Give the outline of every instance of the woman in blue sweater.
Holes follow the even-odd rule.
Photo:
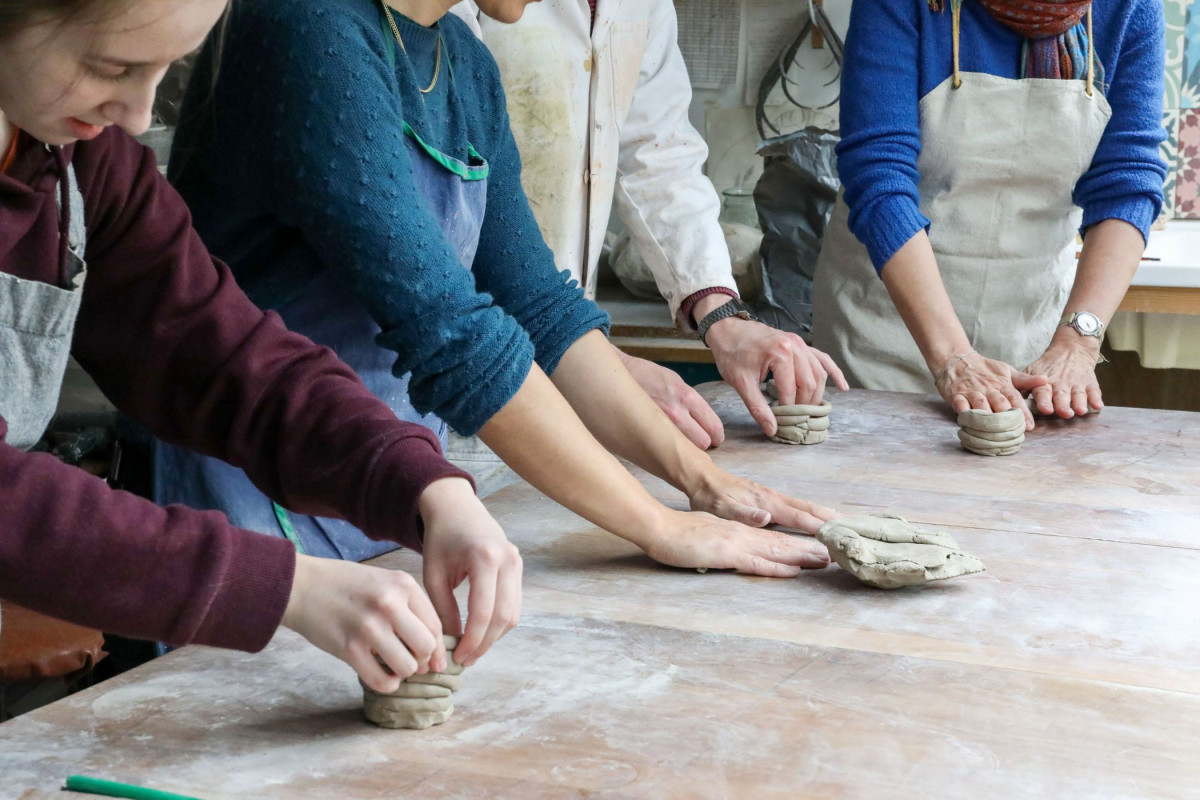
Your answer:
[[[520,164],[494,59],[459,18],[447,15],[451,0],[242,0],[232,6],[225,38],[210,42],[203,64],[221,47],[218,79],[201,67],[194,77],[172,157],[172,177],[195,213],[195,225],[214,252],[229,262],[243,288],[261,306],[278,311],[289,326],[336,350],[401,417],[421,421],[444,436],[446,422],[467,436],[476,432],[520,475],[588,520],[637,544],[659,561],[677,566],[731,568],[764,575],[790,575],[828,563],[824,548],[812,540],[759,529],[771,522],[812,532],[833,512],[731,476],[682,436],[627,373],[605,335],[608,319],[554,264],[520,186]],[[352,559],[367,558],[380,550],[346,522],[290,514],[272,505],[240,472],[212,460],[163,446],[158,463],[159,501],[222,509],[243,527],[289,535],[312,553]],[[698,514],[670,510],[652,498],[605,447],[684,490]],[[426,585],[439,612],[450,607],[455,576],[426,575]],[[518,19],[528,0],[491,0],[481,10],[504,21]]]
[[[1039,412],[1069,418],[1103,406],[1095,374],[1103,328],[1117,308],[1137,268],[1150,225],[1160,211],[1165,166],[1160,157],[1165,28],[1161,0],[944,0],[895,0],[854,0],[847,42],[838,158],[844,193],[835,210],[818,265],[814,298],[814,343],[843,366],[852,384],[875,389],[928,392],[934,387],[956,410],[1023,407],[1023,395],[1032,392]],[[1074,239],[1077,229],[1086,236],[1077,268]]]

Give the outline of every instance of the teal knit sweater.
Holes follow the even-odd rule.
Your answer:
[[[210,250],[228,262],[246,292],[263,308],[277,308],[297,296],[322,270],[339,270],[382,330],[377,343],[396,352],[395,375],[411,372],[410,396],[417,411],[437,414],[462,434],[474,433],[517,392],[534,360],[549,374],[573,342],[591,329],[607,329],[608,319],[565,273],[558,273],[521,188],[519,156],[510,128],[498,69],[489,52],[461,20],[449,14],[430,30],[395,14],[408,52],[390,46],[381,26],[379,5],[371,0],[240,0],[233,5],[214,84],[211,67],[218,39],[209,42],[189,87],[171,161],[171,177],[193,210],[196,226]],[[465,162],[469,141],[490,164],[486,213],[473,270],[464,269],[421,197],[402,130],[405,121],[428,143]],[[433,93],[420,95],[433,77],[437,31],[445,43],[441,73]]]

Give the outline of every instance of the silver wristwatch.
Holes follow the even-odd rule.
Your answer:
[[[706,336],[709,329],[714,323],[727,318],[736,317],[752,321],[758,321],[757,317],[751,312],[750,306],[740,299],[736,297],[721,305],[702,318],[697,325],[697,330],[702,341],[707,347]]]
[[[1104,326],[1099,317],[1090,312],[1080,311],[1065,315],[1060,321],[1059,326],[1069,326],[1082,336],[1088,336],[1101,339],[1103,334]]]

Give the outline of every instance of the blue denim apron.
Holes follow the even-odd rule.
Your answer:
[[[198,509],[222,511],[238,527],[291,539],[299,551],[309,555],[360,561],[394,550],[399,546],[391,541],[374,541],[345,520],[289,513],[278,506],[256,488],[243,471],[224,462],[159,442],[155,458],[155,500],[162,505],[178,503]],[[444,452],[447,435],[446,424],[435,415],[421,415],[413,408],[408,395],[409,374],[396,378],[391,371],[397,354],[376,345],[376,336],[382,331],[347,287],[345,276],[334,270],[325,270],[298,298],[279,311],[288,328],[329,347],[356,371],[368,388],[391,407],[400,419],[425,425],[437,434]],[[488,164],[469,144],[470,161],[466,164],[427,145],[406,122],[404,132],[421,198],[440,223],[442,234],[455,250],[463,266],[469,270],[473,264],[486,207]]]

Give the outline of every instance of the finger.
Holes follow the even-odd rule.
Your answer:
[[[992,412],[1001,412],[1009,410],[1014,407],[1004,394],[999,390],[989,390],[986,395]]]
[[[833,379],[834,383],[841,391],[849,391],[849,385],[841,370],[830,356],[822,351],[810,348],[820,362],[826,373]]]
[[[1053,392],[1054,409],[1056,414],[1060,417],[1066,419],[1072,418],[1075,415],[1070,406],[1071,392],[1065,388],[1058,388]]]
[[[1033,389],[1032,396],[1034,397],[1039,413],[1045,415],[1051,415],[1054,413],[1053,396],[1053,389],[1049,386],[1041,386]]]
[[[471,571],[468,601],[468,616],[464,634],[455,652],[457,660],[462,659],[459,663],[468,664],[474,663],[477,651],[484,639],[491,624],[495,606],[498,575],[498,567],[492,563],[486,563]]]
[[[711,446],[716,447],[723,443],[724,437],[723,425],[720,418],[712,408],[693,387],[687,386],[684,403],[691,416],[709,437],[711,442]]]
[[[403,678],[412,673],[411,671],[402,677],[392,666],[385,668],[371,651],[366,648],[356,648],[346,654],[345,661],[356,671],[362,682],[375,691],[386,694],[390,694],[398,690]],[[389,674],[388,669],[391,669],[393,674]]]
[[[391,619],[393,629],[417,661],[417,672],[423,674],[428,671],[435,655],[440,653],[443,659],[445,654],[442,636],[442,628],[432,604],[424,592],[417,591],[410,595],[408,606]]]
[[[838,512],[834,509],[788,497],[788,503],[782,507],[773,511],[772,518],[777,525],[809,534],[815,534],[818,528],[826,522],[838,516]]]
[[[727,513],[720,515],[731,520],[755,528],[763,527],[772,521],[772,516],[767,510],[743,503],[734,503]]]
[[[776,418],[770,407],[757,382],[749,383],[733,383],[734,387],[746,406],[752,417],[767,436],[774,436],[778,429]]]
[[[770,362],[771,372],[775,380],[780,405],[794,405],[796,401],[796,379],[793,358],[787,357]]]
[[[979,391],[972,391],[966,395],[971,408],[979,410],[990,410],[990,405],[988,400],[984,393]]]
[[[1010,387],[1005,392],[1005,396],[1011,408],[1021,409],[1025,418],[1025,427],[1026,431],[1031,431],[1034,427],[1034,421],[1033,416],[1028,404],[1018,391],[1014,388]]]
[[[1072,392],[1072,409],[1077,416],[1086,416],[1088,412],[1088,402],[1087,393],[1084,387],[1076,387]]]
[[[461,612],[453,591],[456,587],[451,585],[446,573],[439,570],[432,570],[427,568],[425,574],[425,586],[440,622],[442,633],[461,638],[462,632]],[[439,672],[444,671],[446,667],[444,648],[435,655],[432,665],[433,670]]]
[[[825,373],[814,360],[810,360],[805,354],[798,352],[793,352],[792,362],[796,384],[795,403],[812,404],[819,402],[820,396],[823,392],[825,380]],[[817,400],[813,399],[815,394]]]
[[[377,656],[379,661],[396,676],[403,679],[422,671],[420,662],[414,655],[408,642],[396,631],[389,629],[371,633],[370,639],[372,652]],[[406,615],[412,618],[413,623],[419,624],[412,615]],[[432,642],[429,647],[432,651]]]
[[[1087,396],[1090,407],[1099,411],[1104,407],[1101,390],[1098,385],[1092,384],[1087,389]]]
[[[735,554],[732,562],[735,569],[753,574],[776,577],[793,577],[804,569],[824,568],[829,562],[828,550],[823,545],[813,539],[789,536],[775,532],[760,532],[757,536]]]
[[[673,411],[668,415],[679,430],[694,446],[701,450],[707,450],[713,443],[710,434],[684,409],[678,412]]]
[[[469,660],[462,663],[467,666],[472,665],[488,651],[496,642],[515,627],[519,621],[521,602],[521,583],[522,565],[518,555],[513,562],[501,570],[497,584],[496,601],[491,623],[481,643]]]
[[[963,393],[958,393],[953,395],[950,401],[953,409],[957,413],[961,413],[970,409],[971,405]]]

